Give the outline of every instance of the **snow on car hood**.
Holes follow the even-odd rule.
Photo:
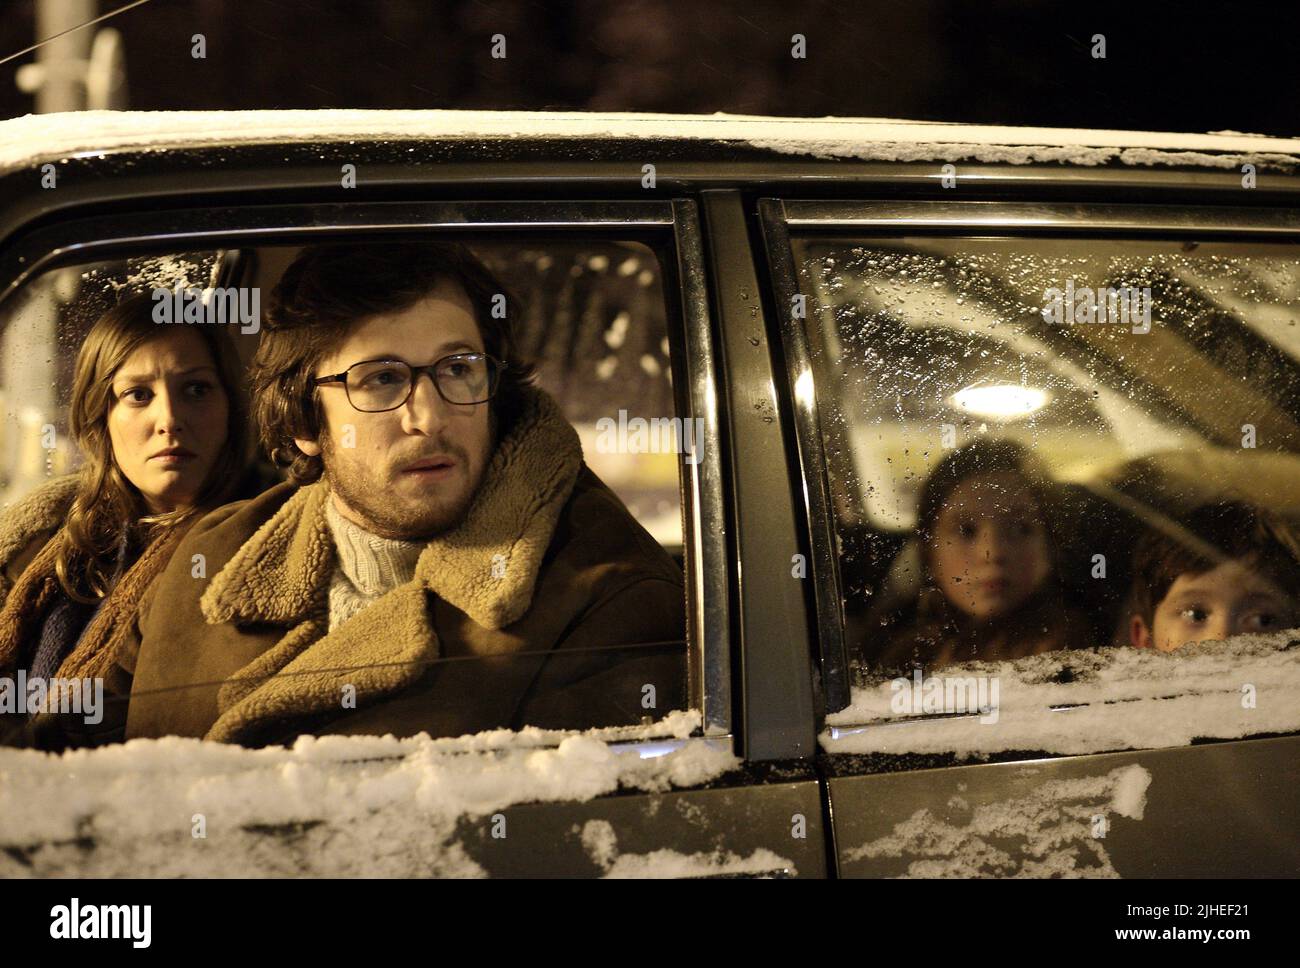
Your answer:
[[[489,816],[516,803],[550,801],[583,801],[624,788],[657,791],[704,783],[740,765],[728,745],[686,736],[699,722],[699,713],[675,713],[651,728],[560,733],[529,728],[517,733],[501,730],[453,739],[329,736],[300,738],[292,748],[249,749],[186,738],[143,740],[58,755],[0,748],[0,876],[156,877],[293,876],[482,876],[484,872],[455,839],[458,820]],[[642,737],[659,737],[664,746],[651,749]],[[640,748],[619,748],[617,740],[638,740]],[[749,863],[777,867],[768,857],[755,857]],[[719,866],[705,859],[704,871]]]
[[[1241,635],[1226,641],[1186,646],[1172,653],[1124,647],[1054,652],[1007,662],[961,664],[854,687],[851,705],[829,717],[819,742],[827,753],[952,753],[963,759],[1015,750],[1073,754],[1189,745],[1194,739],[1225,739],[1300,731],[1300,633],[1292,631],[1267,635]]]
[[[421,110],[310,110],[302,111],[125,112],[98,111],[27,116],[0,122],[0,172],[120,149],[163,150],[199,146],[379,140],[556,138],[560,139],[627,138],[730,141],[789,154],[897,162],[904,161],[1101,164],[1168,165],[1233,168],[1249,162],[1261,167],[1287,167],[1300,163],[1300,141],[1229,132],[1202,134],[952,124],[868,118],[788,118],[724,114],[698,115],[623,113]]]

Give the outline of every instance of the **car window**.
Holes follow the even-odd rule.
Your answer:
[[[523,640],[503,650],[508,634],[493,637],[496,619],[487,611],[466,617],[466,602],[433,601],[428,614],[445,645],[439,654],[396,657],[460,685],[448,688],[468,707],[490,692],[495,676],[518,701],[467,719],[452,714],[430,722],[433,734],[530,725],[566,729],[641,726],[688,706],[686,622],[649,642],[643,634],[622,635],[620,629],[644,626],[647,615],[684,615],[682,463],[699,444],[673,390],[673,367],[680,364],[669,336],[670,311],[658,254],[640,241],[568,240],[475,241],[468,250],[504,283],[520,357],[536,366],[536,385],[552,398],[577,435],[582,461],[630,514],[620,553],[654,563],[650,577],[617,562],[592,562],[588,573],[555,575],[543,587],[545,595],[562,597],[556,619],[586,600],[585,609],[544,630],[531,649]],[[0,308],[0,396],[6,416],[0,450],[4,502],[11,507],[53,478],[80,472],[86,463],[69,433],[74,361],[89,329],[105,311],[133,295],[178,291],[200,293],[226,287],[264,314],[272,290],[301,247],[271,245],[253,248],[140,256],[58,269],[35,278]],[[226,674],[216,677],[201,662],[182,670],[152,696],[159,703],[224,707],[233,700],[221,692]],[[236,497],[251,500],[287,478],[259,448]],[[245,371],[261,338],[259,323],[222,327]],[[366,716],[363,687],[354,732],[393,732],[382,716]],[[521,711],[541,693],[555,693],[544,722],[530,722]],[[380,649],[372,664],[355,665],[358,683],[387,665]],[[251,666],[238,671],[247,682],[267,683],[276,675]],[[581,539],[579,518],[558,540]],[[318,709],[317,724],[323,727],[332,716]]]
[[[1299,626],[1300,361],[1296,336],[1300,261],[1287,245],[1122,240],[905,237],[875,240],[817,235],[793,239],[797,284],[807,300],[805,327],[830,491],[847,645],[861,684],[971,662],[1040,661],[1028,677],[1063,674],[1058,652],[1148,648],[1155,679],[1206,650],[1186,644],[1276,633]]]

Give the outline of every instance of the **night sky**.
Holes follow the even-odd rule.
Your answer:
[[[587,0],[563,5],[511,0],[368,0],[359,3],[318,0],[154,0],[103,23],[122,32],[126,45],[131,107],[138,109],[216,109],[358,107],[726,112],[798,116],[873,116],[1004,124],[1195,131],[1222,129],[1295,136],[1300,79],[1300,6],[1155,2],[1044,3],[1027,0],[869,0],[861,3],[773,0],[721,3]],[[35,42],[35,0],[0,0],[0,57]],[[32,54],[0,66],[0,117],[29,113],[34,101],[14,87],[14,70]],[[191,36],[205,35],[207,58],[191,58]],[[805,36],[807,57],[791,57],[791,36]],[[491,57],[493,34],[506,37],[506,58]],[[1095,34],[1105,36],[1106,58],[1092,57]],[[102,0],[101,13],[120,5],[122,0]]]

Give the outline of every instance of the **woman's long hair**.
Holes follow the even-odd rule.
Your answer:
[[[113,583],[119,547],[123,540],[147,543],[165,529],[188,523],[199,512],[228,501],[248,467],[250,455],[246,404],[240,386],[240,364],[223,326],[199,324],[193,327],[205,341],[228,401],[227,441],[192,506],[152,516],[139,490],[126,478],[115,460],[108,425],[109,413],[115,402],[111,383],[123,363],[142,345],[170,334],[172,327],[159,325],[152,317],[153,300],[146,294],[130,298],[103,314],[90,329],[77,356],[67,425],[83,459],[80,482],[65,523],[56,538],[60,543],[56,560],[56,574],[62,588],[72,599],[93,604],[109,592]]]

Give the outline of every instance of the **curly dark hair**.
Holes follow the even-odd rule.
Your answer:
[[[458,244],[430,242],[320,244],[303,249],[288,267],[271,294],[258,347],[250,368],[252,411],[260,441],[273,463],[300,485],[316,482],[324,472],[321,457],[304,454],[293,439],[318,439],[324,426],[319,397],[311,382],[319,363],[338,350],[354,326],[373,315],[402,312],[418,302],[445,281],[454,280],[463,288],[473,308],[486,353],[505,364],[498,391],[490,403],[496,439],[508,432],[520,412],[526,390],[533,383],[534,367],[518,358],[511,320],[519,315],[518,303],[501,281],[468,249]],[[504,295],[508,311],[502,319],[490,312],[495,298]]]

